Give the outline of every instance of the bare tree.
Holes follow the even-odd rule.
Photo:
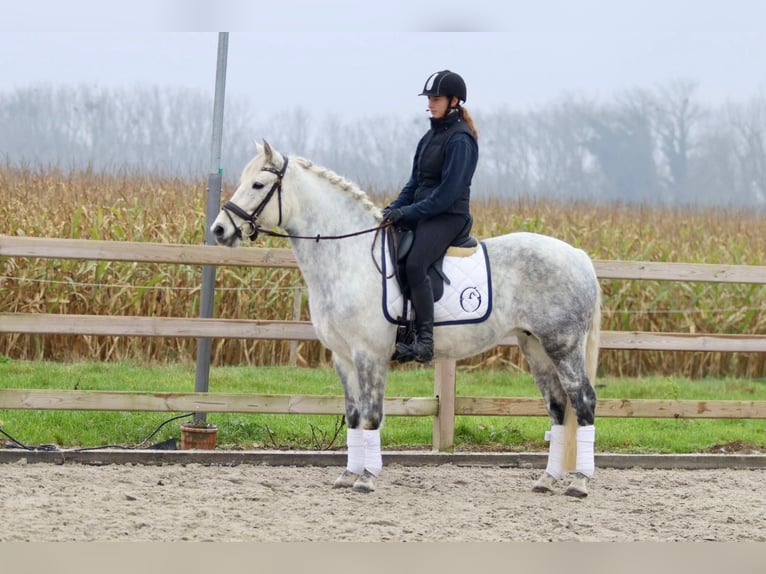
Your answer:
[[[657,178],[650,116],[647,112],[646,100],[639,92],[616,100],[613,104],[599,109],[590,110],[585,117],[589,132],[583,143],[597,160],[604,177],[605,187],[602,197],[609,200],[620,200],[646,202],[661,200]]]
[[[501,110],[491,115],[475,115],[480,132],[480,156],[474,188],[479,191],[502,198],[532,195],[535,183],[534,179],[531,137],[531,124],[528,116],[506,110]]]
[[[597,162],[598,158],[591,148],[594,136],[592,123],[601,113],[593,102],[579,101],[571,97],[530,116],[531,130],[530,144],[536,183],[536,195],[566,199],[603,196],[604,188],[603,168]]]
[[[474,114],[481,134],[479,163],[473,185],[474,196],[592,198],[608,201],[737,203],[743,205],[766,205],[766,98],[763,94],[744,103],[732,103],[719,109],[705,109],[694,100],[695,84],[679,80],[655,91],[630,90],[603,105],[569,96],[529,113],[505,110]],[[213,95],[200,91],[148,88],[125,90],[90,86],[56,87],[41,85],[0,94],[0,158],[13,165],[24,164],[105,171],[125,169],[204,179],[209,167]],[[410,176],[415,145],[429,125],[422,115],[405,120],[391,116],[371,117],[356,121],[330,116],[317,123],[306,110],[298,109],[258,118],[249,101],[226,98],[222,160],[226,180],[232,183],[255,152],[254,143],[265,138],[285,153],[303,155],[370,190],[396,192]]]
[[[689,199],[690,192],[688,188],[689,170],[689,159],[696,146],[696,133],[705,114],[701,106],[693,100],[697,83],[687,80],[676,80],[659,89],[653,99],[654,121],[665,174],[662,180],[672,199],[679,200]]]
[[[755,203],[761,205],[766,204],[766,97],[761,95],[742,105],[729,105],[727,111],[727,115],[733,134],[734,151],[737,163],[738,181],[735,188],[740,199],[744,204]]]

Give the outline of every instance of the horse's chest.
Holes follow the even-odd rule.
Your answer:
[[[355,331],[356,327],[350,323],[345,321],[341,322],[333,320],[327,317],[323,317],[317,318],[312,315],[312,319],[317,337],[324,347],[334,351],[344,348],[348,345],[349,337],[354,338],[351,334]]]

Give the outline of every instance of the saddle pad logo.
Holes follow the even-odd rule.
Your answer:
[[[474,285],[463,290],[460,295],[460,307],[467,313],[474,313],[480,308],[482,301],[481,293]]]

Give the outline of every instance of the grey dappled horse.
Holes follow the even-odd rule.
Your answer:
[[[243,170],[238,188],[210,227],[219,244],[236,247],[244,236],[254,240],[258,234],[279,226],[288,236],[307,286],[311,319],[320,342],[332,351],[333,363],[344,388],[348,452],[346,468],[334,485],[364,492],[375,490],[374,479],[382,470],[380,431],[384,416],[383,403],[387,372],[394,349],[397,327],[386,319],[381,311],[382,285],[380,261],[374,261],[375,233],[358,233],[381,226],[381,211],[358,187],[332,172],[302,158],[285,157],[265,143]],[[587,496],[587,482],[594,472],[594,415],[596,398],[593,387],[598,356],[600,320],[600,287],[591,261],[585,252],[552,237],[530,233],[512,233],[484,240],[492,272],[493,309],[487,319],[480,323],[440,326],[435,329],[435,359],[458,359],[472,356],[497,346],[506,336],[515,335],[543,397],[552,422],[547,468],[532,490],[552,493],[556,482],[572,469],[577,473],[564,494],[580,497]],[[576,462],[572,468],[571,445],[576,444]],[[564,415],[573,410],[575,418]]]

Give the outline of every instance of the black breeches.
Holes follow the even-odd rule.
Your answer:
[[[441,214],[435,217],[418,221],[415,230],[414,242],[405,264],[405,271],[409,285],[416,286],[425,280],[428,268],[441,256],[461,232],[466,224],[466,217],[460,214]]]

